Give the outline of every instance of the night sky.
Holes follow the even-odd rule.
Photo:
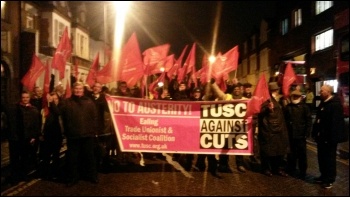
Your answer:
[[[174,53],[177,58],[186,44],[188,44],[190,48],[194,41],[198,44],[197,49],[197,53],[210,52],[213,38],[213,34],[216,14],[220,3],[217,1],[164,1],[157,2],[143,1],[138,1],[131,7],[126,27],[125,37],[128,39],[132,32],[136,32],[140,44],[141,52],[148,48],[167,43],[171,45],[169,54]],[[221,5],[221,13],[219,23],[217,42],[215,50],[216,55],[219,51],[225,53],[239,43],[247,39],[254,27],[258,28],[263,17],[274,17],[276,1],[232,1],[234,2],[223,1]]]
[[[197,60],[201,61],[204,53],[211,53],[215,21],[218,21],[216,44],[214,55],[220,52],[224,53],[246,40],[247,40],[254,28],[259,28],[260,24],[262,18],[270,18],[275,16],[277,1],[221,1],[183,1],[132,1],[126,17],[124,39],[124,43],[129,39],[132,33],[135,32],[139,42],[141,52],[149,48],[168,43],[171,45],[169,54],[174,54],[176,59],[179,57],[184,47],[188,44],[187,54],[193,43],[197,42],[196,54]],[[90,1],[90,11],[88,21],[91,28],[100,31],[103,27],[103,16],[99,15],[103,13],[103,2]],[[110,21],[114,21],[113,16],[114,7],[110,5],[108,13]],[[100,32],[96,35],[104,35]],[[196,64],[199,66],[200,62]]]

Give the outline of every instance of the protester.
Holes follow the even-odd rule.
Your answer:
[[[43,130],[43,140],[40,145],[40,149],[42,153],[43,160],[41,165],[42,167],[40,171],[44,179],[50,179],[54,180],[59,178],[60,174],[60,151],[62,146],[63,140],[63,125],[61,125],[61,121],[60,117],[59,106],[58,106],[60,101],[58,96],[56,92],[51,92],[47,97],[47,101],[49,102],[48,106],[49,112],[45,119]]]
[[[111,167],[110,165],[111,161],[109,153],[112,149],[112,141],[115,140],[115,135],[113,135],[111,115],[110,114],[107,101],[103,92],[102,94],[102,84],[96,82],[92,88],[92,92],[89,96],[94,102],[96,106],[97,112],[97,125],[98,129],[97,132],[95,148],[96,160],[96,166],[99,171],[105,172],[109,172]]]
[[[255,164],[259,162],[258,158],[259,156],[259,144],[257,138],[258,128],[257,130],[258,124],[258,118],[256,114],[253,115],[252,132],[254,136],[253,142],[254,148],[254,155],[249,156],[250,162],[254,163]],[[243,97],[250,99],[251,99],[253,95],[252,92],[252,84],[248,82],[243,84]]]
[[[291,102],[286,106],[285,113],[285,117],[289,135],[290,151],[287,156],[287,172],[290,174],[296,175],[296,168],[298,165],[299,171],[298,177],[305,180],[308,165],[307,162],[307,148],[306,143],[307,145],[306,138],[310,135],[312,126],[312,119],[310,110],[306,104],[302,100],[302,93],[298,90],[294,90],[296,91],[291,92]]]
[[[237,83],[232,85],[232,90],[231,94],[229,93],[225,94],[217,85],[218,84],[214,83],[213,82],[212,87],[218,97],[218,100],[233,100],[248,99],[242,96],[242,87],[241,89],[242,84],[241,83]],[[229,156],[227,155],[222,154],[220,155],[219,156],[219,166],[218,168],[219,172],[226,172],[231,173],[232,171],[229,166]],[[244,157],[241,155],[236,155],[235,158],[236,162],[237,170],[245,174],[246,170],[244,166]]]
[[[289,148],[289,144],[288,133],[283,112],[283,108],[279,102],[281,97],[279,93],[279,85],[275,82],[269,82],[269,88],[271,99],[266,101],[262,104],[260,113],[258,115],[258,125],[259,129],[258,138],[260,148],[260,152],[261,166],[264,174],[272,177],[272,172],[285,177],[289,175],[285,171],[285,163],[284,158],[288,152]]]
[[[212,176],[218,178],[222,178],[217,172],[218,161],[215,154],[198,154],[196,163],[195,164],[195,169],[202,172],[203,171],[205,171],[206,167],[205,163],[205,159],[207,158],[208,166],[207,170],[209,171]],[[214,101],[216,98],[215,94],[212,89],[210,84],[207,84],[205,87],[205,93],[201,100],[206,101]]]
[[[187,83],[185,81],[181,81],[178,86],[178,89],[175,91],[173,99],[175,101],[190,101],[190,96],[188,93]],[[173,156],[173,160],[182,163],[184,163],[183,165],[185,166],[185,170],[189,171],[190,170],[192,165],[193,155],[189,154],[186,154],[185,157],[185,161],[183,162],[181,159],[182,154],[174,153]]]
[[[29,171],[34,170],[37,166],[37,153],[38,139],[41,134],[41,117],[40,113],[37,108],[30,104],[30,93],[24,90],[21,94],[21,98],[19,102],[14,105],[6,106],[5,113],[8,118],[9,135],[8,133],[9,146],[10,160],[11,176],[11,180],[12,184],[16,184],[20,181],[28,179],[27,175]]]
[[[43,97],[43,92],[42,88],[41,88],[37,86],[33,89],[30,101],[31,105],[32,105],[37,108],[40,113],[41,113],[42,108],[43,104],[43,100],[42,95]]]
[[[313,139],[317,142],[317,149],[319,170],[321,175],[315,179],[315,183],[322,183],[322,187],[326,189],[332,188],[332,186],[336,179],[336,165],[337,147],[338,143],[342,142],[347,141],[346,137],[345,125],[342,105],[338,97],[333,95],[333,87],[329,85],[323,85],[320,90],[321,103],[319,105],[317,109],[316,119],[313,126],[312,135]]]
[[[95,155],[94,152],[94,141],[98,130],[97,125],[97,110],[93,101],[84,95],[84,84],[80,82],[73,83],[73,93],[71,97],[64,100],[60,109],[61,111],[62,119],[64,127],[64,133],[67,139],[67,149],[66,158],[68,170],[67,175],[67,186],[72,186],[76,184],[81,176],[93,183],[98,183]]]

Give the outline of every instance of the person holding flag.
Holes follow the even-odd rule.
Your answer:
[[[268,87],[270,92],[271,98],[262,103],[260,111],[258,115],[258,130],[259,128],[258,139],[260,148],[260,152],[261,166],[264,174],[271,177],[274,173],[287,178],[288,174],[285,172],[284,159],[289,150],[289,144],[288,131],[287,129],[282,106],[279,102],[281,95],[279,95],[279,85],[275,82],[270,82]]]

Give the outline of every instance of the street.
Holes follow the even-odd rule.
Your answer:
[[[68,187],[63,182],[42,180],[34,176],[32,180],[28,182],[22,182],[16,186],[7,189],[0,194],[4,196],[109,196],[204,196],[349,196],[349,168],[348,159],[337,158],[337,177],[332,189],[323,189],[319,184],[313,183],[313,178],[319,176],[315,146],[309,143],[308,146],[308,160],[309,164],[308,173],[306,180],[301,180],[291,176],[287,177],[283,177],[276,175],[269,177],[261,174],[258,167],[250,165],[246,173],[239,172],[236,168],[234,160],[234,156],[230,156],[230,163],[233,173],[219,173],[222,177],[221,179],[213,177],[209,172],[198,172],[193,170],[186,172],[179,166],[163,159],[145,159],[145,166],[142,166],[137,163],[117,166],[111,173],[99,173],[99,183],[95,184],[82,180],[72,187]]]

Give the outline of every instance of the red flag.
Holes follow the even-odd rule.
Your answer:
[[[45,70],[44,83],[42,101],[42,107],[44,116],[47,117],[48,113],[49,115],[48,103],[47,96],[50,92],[49,93],[50,89],[50,69],[48,60],[47,59]]]
[[[209,74],[209,62],[208,55],[206,54],[204,54],[202,61],[202,67],[201,69],[197,71],[197,77],[201,78],[200,79],[201,84],[204,85],[209,81],[210,81],[210,77],[211,77]]]
[[[164,72],[167,72],[173,66],[174,62],[174,56],[173,54],[166,57],[161,60],[160,59],[157,63],[150,65],[149,64],[147,69],[146,69],[148,73],[147,74],[149,75],[156,74]]]
[[[252,97],[248,103],[248,107],[246,115],[246,117],[248,117],[260,112],[261,106],[261,104],[270,99],[271,98],[270,95],[264,74],[260,76],[258,83],[255,89]]]
[[[165,44],[161,45],[149,48],[145,50],[142,54],[143,55],[144,55],[143,63],[147,66],[155,64],[166,57],[168,53],[170,48],[170,44]]]
[[[113,60],[109,60],[106,64],[101,70],[97,71],[96,76],[96,81],[102,84],[110,83],[111,82],[116,81],[113,75],[113,65],[115,65],[115,62]]]
[[[173,66],[171,68],[167,73],[168,78],[171,79],[172,79],[173,75],[177,75],[178,73],[178,69],[181,68],[182,64],[182,61],[186,51],[188,47],[188,45],[186,45],[183,50],[180,56],[176,61],[175,59],[175,62]]]
[[[21,81],[21,83],[28,89],[26,90],[32,91],[35,85],[36,81],[40,76],[45,69],[45,67],[40,60],[34,53],[33,55],[32,62],[31,66],[29,70],[24,76]]]
[[[67,98],[71,97],[72,93],[70,82],[67,80],[66,87],[65,98]]]
[[[195,59],[196,49],[196,45],[195,42],[192,46],[192,47],[182,68],[181,68],[179,73],[178,74],[178,81],[179,83],[185,79],[186,75],[187,74],[193,71],[194,66],[195,68],[196,57]]]
[[[68,31],[67,26],[64,30],[63,34],[59,43],[56,49],[56,51],[53,57],[52,64],[52,68],[54,68],[58,70],[59,71],[60,79],[62,79],[64,78],[66,62],[71,55],[72,51],[72,48],[70,40],[68,35]]]
[[[220,53],[217,55],[215,63],[213,64],[212,73],[214,78],[218,81],[226,81],[228,78],[228,74],[232,71],[237,69],[238,65],[239,52],[238,51],[238,46],[236,46],[224,54],[222,56]],[[219,79],[222,78],[224,79]]]
[[[225,58],[225,69],[224,73],[228,73],[227,74],[232,71],[237,69],[238,65],[238,61],[239,55],[238,45],[237,45],[223,55],[222,57]]]
[[[88,74],[86,80],[86,84],[87,84],[91,87],[93,86],[96,81],[96,74],[98,70],[99,62],[99,52],[98,52],[91,66]]]
[[[144,64],[142,60],[142,57],[138,41],[136,35],[136,33],[133,33],[123,48],[121,57],[119,65],[119,69],[120,77],[116,79],[122,79],[120,80],[126,81],[128,87],[132,87],[133,86],[143,77],[144,73]]]
[[[292,64],[290,63],[288,63],[286,69],[284,73],[283,80],[282,91],[285,98],[286,98],[290,95],[289,94],[290,85],[296,80],[296,76],[292,67]]]
[[[165,76],[165,72],[163,72],[156,80],[149,85],[149,90],[154,96],[156,100],[158,97],[158,92],[154,90],[154,88],[159,82],[163,82],[164,84]]]

